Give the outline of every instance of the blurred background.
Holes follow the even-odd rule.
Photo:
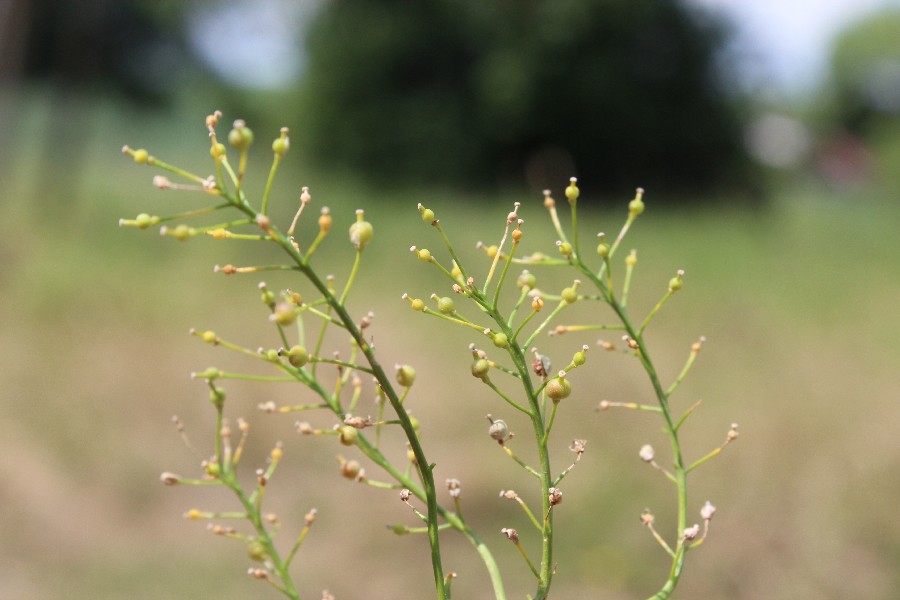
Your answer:
[[[268,145],[283,125],[291,128],[292,146],[273,192],[273,217],[286,227],[303,184],[335,215],[335,236],[320,253],[322,270],[344,278],[352,254],[342,235],[360,205],[377,228],[352,308],[377,312],[374,335],[386,364],[412,362],[420,373],[411,400],[440,480],[462,479],[464,507],[502,564],[511,599],[533,591],[522,561],[495,529],[526,526],[519,512],[496,496],[499,489],[526,489],[528,481],[485,435],[487,411],[526,431],[468,372],[470,335],[412,314],[398,296],[446,293],[442,280],[409,257],[408,245],[439,246],[414,209],[418,201],[433,207],[469,262],[484,261],[474,242],[497,243],[511,202],[522,201],[529,250],[551,251],[554,238],[540,202],[545,187],[560,197],[570,175],[580,177],[583,231],[618,231],[635,186],[644,186],[647,209],[626,242],[641,258],[632,287],[633,313],[652,308],[676,268],[686,269],[687,286],[655,321],[648,338],[664,380],[674,377],[697,336],[709,341],[677,398],[680,407],[705,400],[685,430],[686,453],[696,458],[721,443],[732,421],[740,423],[741,439],[693,477],[691,512],[708,498],[720,508],[709,540],[691,556],[677,598],[794,599],[895,598],[900,579],[900,521],[893,516],[900,493],[900,377],[900,235],[900,1],[890,0],[760,2],[613,0],[444,1],[279,0],[0,0],[0,178],[6,215],[0,222],[0,474],[0,598],[235,598],[277,596],[244,574],[249,563],[243,546],[180,518],[187,508],[233,509],[222,490],[163,488],[157,475],[166,470],[193,476],[210,450],[212,414],[204,387],[187,376],[210,365],[239,371],[257,367],[186,335],[188,328],[211,329],[250,348],[277,344],[255,287],[260,279],[216,277],[212,265],[272,260],[257,248],[192,240],[186,246],[148,232],[116,228],[119,217],[173,213],[204,204],[202,198],[154,191],[149,170],[118,154],[126,143],[203,175],[212,170],[203,117],[215,108],[248,122],[258,138],[246,185],[259,198],[268,170]],[[674,509],[670,485],[636,457],[642,443],[666,447],[657,423],[641,414],[593,411],[599,400],[650,401],[650,389],[631,360],[596,349],[588,372],[573,372],[574,393],[557,425],[556,467],[567,466],[569,439],[589,439],[587,456],[565,483],[566,502],[557,517],[559,571],[555,598],[646,598],[665,580],[666,558],[637,520],[646,505],[669,533]],[[333,438],[298,438],[291,418],[260,414],[258,402],[302,402],[304,392],[287,387],[232,384],[228,411],[252,422],[248,475],[280,438],[287,455],[268,495],[292,539],[312,505],[320,515],[295,570],[304,597],[317,598],[326,587],[339,598],[430,598],[430,573],[423,537],[392,537],[383,523],[412,521],[393,493],[352,484],[339,477]],[[446,535],[445,567],[461,574],[453,589],[460,598],[489,598],[486,575],[464,541]],[[593,336],[570,334],[539,342],[558,366]],[[185,448],[169,420],[180,414],[197,451]],[[564,284],[551,274],[539,273],[540,288]],[[272,276],[271,287],[296,285]]]

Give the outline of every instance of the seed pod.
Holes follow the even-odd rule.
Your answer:
[[[479,359],[474,362],[471,368],[472,375],[478,378],[484,380],[488,377],[490,366],[489,362],[485,359]]]
[[[502,420],[499,419],[492,422],[489,428],[489,436],[493,439],[499,442],[506,441],[510,436],[510,431],[508,425]]]
[[[295,367],[300,368],[306,365],[309,361],[309,355],[307,350],[302,346],[296,345],[291,347],[288,353],[288,362]]]
[[[517,280],[517,286],[520,288],[526,288],[533,289],[536,285],[536,276],[527,270],[523,270]]]
[[[247,554],[253,561],[261,562],[265,561],[267,557],[267,553],[263,544],[258,540],[250,540],[247,545]]]
[[[561,376],[550,380],[545,387],[545,391],[547,395],[555,404],[566,398],[571,394],[571,384],[568,380]]]
[[[343,425],[338,430],[339,438],[342,445],[351,446],[356,444],[358,437],[358,431],[354,427],[347,425]]]
[[[403,387],[411,387],[414,382],[416,375],[415,369],[409,365],[397,366],[396,375],[396,382]]]
[[[373,226],[369,222],[360,220],[352,224],[349,230],[350,239],[352,244],[359,250],[362,250],[365,246],[373,237]]]

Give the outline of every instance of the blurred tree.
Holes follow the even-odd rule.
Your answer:
[[[8,17],[2,29],[12,35],[4,36],[3,50],[6,59],[0,62],[0,78],[6,80],[43,79],[60,88],[106,85],[125,93],[131,100],[155,102],[164,99],[173,86],[167,84],[172,73],[177,71],[176,65],[183,64],[187,57],[179,40],[178,25],[181,14],[180,4],[172,2],[151,2],[144,0],[10,0]]]
[[[850,26],[838,38],[835,44],[831,62],[831,83],[835,93],[837,122],[852,133],[865,136],[883,119],[900,116],[900,9],[890,9],[878,12]]]
[[[309,64],[303,95],[304,133],[318,158],[375,178],[481,184],[526,178],[533,187],[556,186],[573,172],[596,190],[629,188],[640,185],[695,191],[734,182],[746,171],[736,112],[716,84],[716,50],[723,39],[723,29],[670,0],[423,0],[412,4],[398,0],[335,0],[327,4],[308,34]]]
[[[831,130],[820,161],[825,167],[825,174],[830,175],[837,165],[839,172],[846,171],[851,160],[833,151],[834,140],[851,140],[866,152],[861,155],[866,159],[857,170],[867,176],[871,175],[877,183],[893,193],[900,191],[900,66],[900,9],[894,8],[877,12],[847,28],[837,39],[832,56],[830,80],[833,102],[825,127]]]

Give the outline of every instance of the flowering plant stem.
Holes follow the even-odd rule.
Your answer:
[[[673,458],[674,480],[677,498],[677,523],[676,534],[680,540],[687,523],[687,471],[684,465],[677,428],[672,418],[669,406],[669,394],[665,391],[645,345],[643,337],[643,330],[647,323],[639,329],[635,328],[624,305],[619,302],[612,291],[601,278],[582,262],[578,255],[573,255],[572,263],[599,291],[617,316],[627,334],[637,345],[636,353],[652,385],[664,422],[664,430],[670,442]],[[680,578],[687,548],[683,541],[679,542],[672,561],[668,579],[662,588],[650,600],[666,600],[675,588]],[[657,305],[652,314],[659,310]]]
[[[447,479],[453,508],[438,503],[433,464],[428,461],[418,433],[418,423],[405,406],[416,372],[410,365],[398,365],[394,378],[387,374],[365,334],[373,313],[358,319],[345,306],[361,268],[363,252],[374,231],[360,209],[348,233],[356,252],[344,288],[338,292],[333,278],[320,276],[310,259],[332,227],[329,209],[323,207],[317,234],[304,253],[293,235],[311,194],[303,187],[300,206],[286,234],[267,215],[274,176],[289,145],[286,128],[272,146],[275,156],[258,210],[242,188],[252,132],[238,120],[227,141],[241,153],[238,171],[232,169],[214,130],[221,113],[206,117],[216,175],[203,179],[153,158],[144,150],[122,149],[140,164],[152,165],[188,179],[191,185],[175,184],[160,176],[153,183],[162,189],[189,189],[216,197],[217,205],[168,217],[139,216],[119,223],[144,229],[158,224],[231,208],[241,217],[205,227],[160,227],[160,232],[182,241],[197,236],[274,244],[288,258],[283,265],[215,267],[226,274],[281,270],[297,272],[319,295],[309,302],[290,290],[283,290],[280,303],[262,282],[262,300],[269,308],[282,348],[255,351],[220,338],[213,331],[191,332],[205,342],[267,362],[280,371],[278,376],[225,372],[212,367],[193,376],[207,381],[216,410],[215,457],[204,463],[206,478],[188,479],[166,472],[160,477],[166,485],[223,485],[235,495],[244,511],[211,513],[192,509],[186,515],[193,519],[247,519],[255,532],[246,537],[230,527],[212,526],[214,533],[247,541],[248,555],[266,566],[248,571],[293,600],[300,599],[300,591],[288,571],[315,518],[315,508],[306,515],[306,524],[284,558],[273,541],[280,524],[276,515],[261,512],[266,486],[283,455],[280,442],[272,452],[268,469],[257,469],[257,487],[249,494],[235,473],[250,425],[240,419],[241,442],[232,450],[230,427],[224,417],[225,391],[215,386],[217,378],[265,382],[298,381],[319,399],[277,407],[274,402],[262,403],[260,409],[282,413],[322,409],[330,411],[340,421],[331,429],[315,429],[307,422],[297,422],[299,433],[336,436],[344,446],[353,446],[394,480],[386,482],[366,478],[359,462],[338,456],[342,476],[381,489],[400,489],[400,498],[426,526],[394,525],[395,534],[426,532],[437,600],[450,600],[453,573],[444,573],[439,532],[450,528],[460,533],[473,545],[485,565],[496,600],[507,600],[503,580],[491,551],[462,517],[459,480]],[[592,269],[582,258],[576,204],[579,193],[574,177],[565,192],[571,208],[570,244],[548,190],[543,201],[559,239],[556,245],[562,257],[550,258],[540,253],[520,258],[516,253],[524,234],[518,204],[508,215],[499,245],[483,247],[491,263],[480,284],[462,262],[433,211],[418,205],[423,221],[436,230],[452,261],[452,270],[444,266],[426,249],[411,248],[420,261],[431,265],[451,281],[454,293],[477,306],[480,318],[469,319],[456,309],[454,298],[430,294],[438,310],[404,294],[414,310],[484,336],[506,359],[496,360],[471,343],[472,373],[510,408],[528,417],[538,464],[530,465],[508,444],[514,435],[504,420],[490,417],[489,435],[537,485],[541,511],[530,509],[524,497],[509,489],[500,495],[517,502],[540,535],[540,561],[533,560],[515,528],[500,529],[517,548],[536,583],[531,600],[547,600],[555,573],[553,514],[564,497],[558,487],[581,459],[587,440],[573,440],[569,448],[576,456],[570,465],[555,476],[551,468],[551,431],[573,387],[566,375],[585,363],[588,346],[583,344],[564,368],[551,373],[551,360],[532,346],[538,336],[598,330],[620,330],[630,355],[638,358],[651,383],[657,406],[633,402],[601,402],[600,408],[621,407],[661,414],[672,455],[672,472],[656,463],[652,446],[645,445],[638,455],[675,484],[677,501],[676,544],[670,544],[655,530],[653,514],[645,510],[640,519],[671,558],[668,579],[651,600],[668,600],[680,579],[688,550],[704,542],[715,507],[708,502],[701,511],[704,525],[687,528],[687,475],[719,453],[738,436],[735,423],[723,444],[686,467],[678,434],[680,426],[699,404],[699,400],[675,420],[668,401],[693,364],[703,340],[694,344],[687,362],[668,389],[662,385],[643,338],[652,319],[683,285],[682,270],[669,282],[669,290],[637,327],[625,306],[637,258],[634,250],[625,260],[625,283],[616,293],[612,258],[636,217],[643,212],[642,189],[629,205],[629,216],[611,248],[600,232],[600,269]],[[536,288],[536,277],[525,269],[515,282],[520,289],[515,299],[503,294],[512,264],[570,268],[596,289],[585,293],[578,278],[557,294],[544,294]],[[615,316],[613,322],[550,326],[575,302],[606,302]],[[399,424],[409,449],[406,467],[394,463],[381,451],[382,428]],[[353,414],[362,395],[362,373],[375,378],[378,405],[376,421]],[[350,356],[322,356],[330,325],[350,336]],[[318,330],[307,351],[304,319],[319,320]],[[515,382],[516,395],[490,379],[491,373]],[[332,386],[322,378],[333,369],[338,373]],[[533,319],[544,308],[545,300],[554,302],[541,319]],[[523,315],[518,311],[530,296],[531,311]],[[233,228],[256,228],[252,234],[236,233]],[[425,503],[424,513],[411,503],[411,498]],[[346,410],[341,395],[351,385]],[[382,418],[387,403],[395,415]],[[375,427],[372,441],[362,431]],[[287,329],[296,322],[296,336]],[[608,350],[614,344],[597,342]]]

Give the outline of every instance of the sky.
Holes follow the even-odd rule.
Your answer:
[[[900,8],[900,0],[686,0],[686,4],[721,12],[736,28],[735,50],[742,59],[739,66],[747,83],[757,86],[767,87],[778,93],[795,96],[811,93],[825,79],[832,42],[840,31],[853,22],[881,8],[890,7]]]

